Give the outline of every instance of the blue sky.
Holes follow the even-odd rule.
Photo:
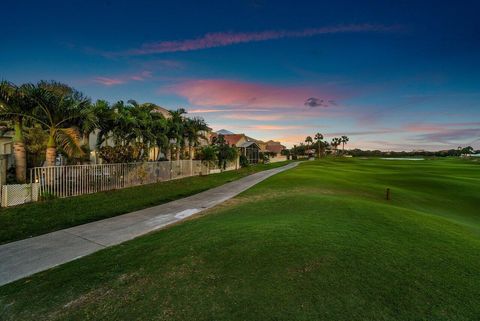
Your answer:
[[[192,115],[204,117],[214,129],[224,128],[262,139],[278,139],[290,146],[319,131],[329,138],[345,134],[350,136],[350,147],[388,150],[437,149],[455,148],[459,145],[471,145],[480,149],[480,33],[479,1],[364,1],[204,1],[101,1],[12,1],[2,4],[2,28],[0,54],[0,78],[20,83],[52,79],[69,83],[94,99],[149,101],[173,110],[182,106]]]

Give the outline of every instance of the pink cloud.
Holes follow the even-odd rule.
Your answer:
[[[123,80],[118,78],[100,77],[96,77],[92,80],[95,82],[106,86],[111,86],[123,84],[126,82]]]
[[[267,112],[271,110],[269,109],[255,109],[247,108],[249,109],[229,108],[211,109],[207,109],[195,108],[193,109],[188,109],[188,113],[225,113],[228,115],[233,112]],[[227,118],[225,115],[223,118]]]
[[[93,78],[93,80],[91,81],[107,86],[112,86],[119,85],[127,83],[131,81],[143,81],[147,79],[152,77],[152,73],[149,71],[143,71],[137,74],[127,75],[121,75],[114,77],[103,77],[101,76]]]
[[[223,106],[247,108],[270,108],[295,107],[308,108],[304,106],[305,100],[312,96],[321,98],[327,100],[332,100],[337,98],[341,95],[333,89],[323,89],[308,87],[307,86],[301,87],[275,86],[271,85],[219,79],[201,79],[197,80],[189,80],[162,90],[166,92],[173,92],[186,98],[192,105],[204,107],[219,107]]]
[[[301,128],[305,128],[305,126],[298,126],[280,125],[254,125],[250,126],[246,126],[246,128],[254,130],[267,131],[279,131],[292,130]]]
[[[229,113],[221,117],[227,119],[239,120],[260,121],[271,121],[280,120],[288,118],[289,117],[285,115],[275,114],[268,114],[270,115],[263,114],[261,115],[249,113]]]
[[[237,33],[233,32],[226,32],[208,33],[200,37],[194,39],[167,41],[163,41],[145,44],[138,48],[115,53],[109,52],[103,54],[107,56],[129,56],[155,54],[173,52],[198,50],[210,48],[221,47],[242,43],[255,42],[287,38],[299,38],[310,37],[323,34],[346,33],[373,32],[395,32],[403,29],[398,26],[390,26],[367,24],[352,24],[348,25],[344,25],[316,28],[312,28],[296,31],[288,31],[284,30],[278,31],[244,32]]]
[[[188,113],[192,114],[193,113],[223,113],[228,111],[221,109],[190,109],[189,108]]]

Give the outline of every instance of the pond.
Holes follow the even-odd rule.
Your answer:
[[[382,158],[380,159],[387,160],[411,160],[415,161],[422,160],[426,160],[423,158]]]

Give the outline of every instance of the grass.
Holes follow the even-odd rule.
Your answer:
[[[476,320],[480,314],[480,212],[480,163],[459,160],[397,161],[349,159],[334,159],[303,163],[293,169],[270,178],[235,198],[194,219],[105,250],[0,288],[0,319],[5,320],[385,320]],[[392,201],[385,200],[385,187],[392,189]]]
[[[56,199],[44,202],[24,205],[0,210],[0,244],[43,234],[65,228],[119,215],[157,205],[195,194],[260,171],[285,165],[288,162],[278,162],[266,165],[252,166],[235,171],[231,171],[205,176],[200,176],[153,184],[63,199]]]

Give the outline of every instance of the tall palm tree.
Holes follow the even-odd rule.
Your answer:
[[[206,139],[204,132],[209,129],[207,125],[203,119],[195,117],[196,118],[189,118],[185,119],[184,124],[184,130],[185,138],[188,143],[189,158],[193,160],[193,151],[194,147],[198,146],[200,142],[200,139]]]
[[[78,125],[82,121],[91,117],[90,101],[79,92],[64,84],[56,82],[39,82],[37,86],[29,85],[28,90],[36,104],[36,107],[32,115],[23,115],[40,124],[48,131],[48,137],[46,153],[46,166],[54,166],[57,152],[57,147],[61,147],[69,156],[85,154],[81,148],[80,135]]]
[[[349,141],[349,138],[346,136],[341,136],[340,140],[341,138],[342,148],[342,152],[344,152],[344,148],[345,144]]]
[[[337,148],[340,144],[341,143],[341,139],[336,137],[334,138],[333,138],[331,142],[331,145],[334,149],[336,153],[337,149]]]
[[[183,116],[187,112],[182,108],[174,111],[169,111],[171,117],[168,120],[168,130],[169,128],[168,136],[170,141],[175,145],[176,149],[176,160],[180,160],[180,149],[184,144],[184,120]],[[172,156],[170,156],[171,161]],[[169,154],[172,155],[172,152]]]
[[[306,145],[307,143],[307,148],[309,148],[309,147],[313,142],[313,140],[311,136],[307,136],[305,140]]]
[[[25,115],[31,115],[34,105],[27,93],[24,86],[18,87],[11,83],[3,80],[0,84],[0,119],[6,120],[10,121],[13,126],[14,132],[13,142],[14,150],[15,169],[16,179],[19,183],[24,183],[26,180],[26,170],[27,166],[26,151],[23,126],[24,124]]]
[[[318,157],[320,158],[322,156],[323,152],[323,142],[324,136],[320,133],[316,133],[314,138],[318,145],[317,148]]]
[[[98,150],[102,144],[108,145],[108,141],[111,137],[112,131],[115,127],[115,117],[113,109],[107,101],[101,100],[97,100],[94,105],[93,109],[97,119],[97,134],[96,149]]]
[[[150,106],[150,113],[151,121],[149,125],[150,127],[150,132],[152,136],[151,141],[151,145],[158,148],[158,154],[154,156],[155,160],[158,159],[160,152],[163,152],[166,156],[166,152],[170,146],[168,135],[168,120],[161,113],[157,111],[158,107],[157,105],[151,103],[147,103],[143,105]]]

